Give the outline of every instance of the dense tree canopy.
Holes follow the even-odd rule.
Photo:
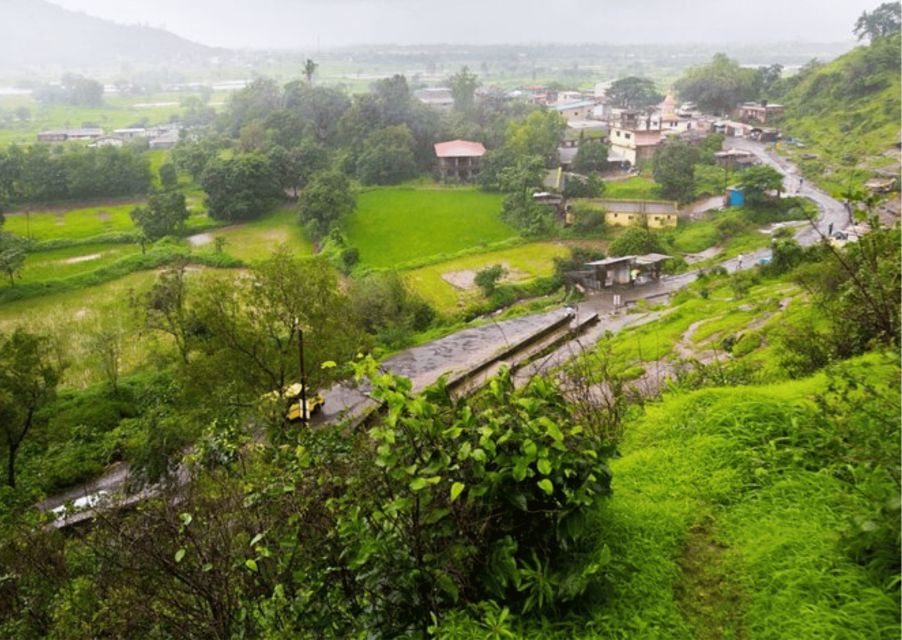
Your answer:
[[[95,80],[76,74],[65,74],[62,78],[60,84],[49,84],[38,88],[35,92],[35,98],[39,101],[46,104],[59,104],[82,107],[97,107],[103,104],[103,84]]]
[[[871,12],[865,11],[860,15],[855,24],[853,31],[859,40],[866,38],[872,41],[877,38],[886,37],[900,32],[902,25],[902,6],[897,2],[884,2]]]
[[[375,184],[385,185],[396,184],[412,177],[416,174],[416,163],[414,153],[415,140],[406,125],[399,125],[378,130],[366,138],[356,164],[356,173],[361,182],[368,185]]]
[[[653,106],[661,102],[664,97],[657,89],[655,83],[650,79],[632,76],[615,80],[606,91],[605,95],[613,106],[617,107],[642,110]]]
[[[722,114],[730,112],[740,103],[757,98],[760,87],[760,78],[758,70],[741,67],[738,62],[729,58],[725,54],[717,53],[709,64],[689,69],[674,85],[683,100],[695,102],[703,110]]]
[[[475,92],[479,85],[479,81],[477,76],[469,71],[469,67],[463,66],[458,72],[451,76],[449,83],[454,101],[454,109],[460,112],[467,113],[473,111]]]
[[[765,200],[768,192],[773,191],[780,192],[783,187],[783,175],[775,169],[767,165],[757,165],[748,168],[741,173],[738,182],[738,186],[743,189],[745,197],[752,204],[761,203]]]
[[[140,228],[147,239],[153,241],[181,230],[189,215],[184,194],[178,191],[169,190],[152,194],[149,198],[146,206],[137,207],[130,212],[130,216],[136,225]]]
[[[655,181],[660,185],[662,194],[666,197],[682,202],[686,202],[692,199],[694,192],[694,175],[693,166],[699,159],[699,151],[687,143],[678,139],[668,141],[660,146],[655,153],[653,160],[653,173]]]
[[[228,159],[216,158],[209,162],[201,178],[201,185],[207,195],[207,205],[210,216],[218,220],[232,221],[249,220],[259,217],[273,208],[284,195],[280,188],[278,177],[269,160],[264,156],[257,154],[243,154]]]
[[[331,229],[336,227],[356,208],[356,199],[351,189],[350,182],[344,174],[336,171],[328,171],[314,175],[308,186],[301,195],[299,203],[300,220],[314,238],[318,239],[328,234]]]

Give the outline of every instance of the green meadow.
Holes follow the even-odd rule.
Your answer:
[[[484,193],[474,189],[405,188],[370,188],[359,194],[357,208],[348,225],[347,233],[349,245],[359,248],[361,264],[381,268],[394,268],[432,256],[450,254],[516,237],[518,232],[498,219],[502,200],[502,195]]]

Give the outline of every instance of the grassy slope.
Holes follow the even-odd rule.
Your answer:
[[[20,284],[67,277],[91,271],[110,264],[121,258],[140,252],[140,247],[135,244],[98,243],[29,254],[19,279]]]
[[[349,225],[347,234],[350,245],[359,248],[361,264],[374,267],[395,267],[424,257],[450,253],[515,237],[516,231],[498,219],[501,203],[501,195],[484,193],[473,189],[433,189],[381,188],[364,191],[359,197],[357,209]]]
[[[605,183],[605,190],[602,198],[621,199],[664,200],[660,195],[658,185],[651,179],[639,176],[635,176],[624,180],[609,181]]]
[[[612,461],[615,495],[602,507],[599,519],[614,560],[603,601],[589,635],[599,637],[659,638],[736,637],[781,638],[898,638],[896,595],[874,583],[866,571],[837,548],[840,533],[861,507],[850,490],[834,477],[794,462],[793,447],[802,446],[798,433],[818,426],[811,399],[826,387],[823,375],[814,378],[771,386],[713,389],[665,397],[628,430],[620,459]],[[678,585],[686,540],[701,528],[710,532],[711,543],[722,548],[723,572],[735,585],[720,584],[714,588],[739,593],[740,612],[730,630],[691,629]],[[869,357],[853,363],[879,385],[898,386],[898,368],[888,360]]]
[[[899,141],[902,115],[902,100],[900,88],[899,36],[877,45],[857,48],[821,68],[794,88],[786,99],[787,110],[784,122],[784,133],[803,139],[807,147],[799,150],[784,144],[783,149],[798,159],[804,173],[836,194],[840,194],[851,184],[857,187],[872,176],[871,169],[890,164],[894,161],[881,155]],[[800,155],[810,153],[820,156],[817,160],[801,160]],[[848,154],[853,157],[847,161],[843,158]]]

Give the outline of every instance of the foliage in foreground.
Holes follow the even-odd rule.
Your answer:
[[[15,578],[7,582],[0,598],[0,630],[22,637],[95,637],[98,632],[120,637],[346,637],[364,632],[378,638],[425,632],[434,617],[463,604],[498,598],[520,612],[551,612],[580,597],[610,559],[585,515],[609,489],[610,477],[599,440],[576,423],[560,390],[546,379],[536,379],[523,390],[514,390],[509,374],[501,374],[476,400],[457,401],[442,384],[414,396],[409,381],[374,372],[372,362],[363,362],[359,371],[369,371],[374,396],[386,405],[386,412],[368,432],[345,433],[332,429],[298,432],[296,447],[251,447],[235,423],[218,422],[196,451],[197,471],[212,463],[196,482],[131,515],[112,516],[65,553],[54,536],[38,533],[11,541],[0,553]],[[38,547],[50,563],[31,564]],[[31,571],[44,572],[40,581]]]

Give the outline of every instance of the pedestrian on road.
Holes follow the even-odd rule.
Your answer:
[[[828,236],[831,237],[832,237],[833,234],[834,224],[833,222],[830,222],[828,228]]]
[[[738,256],[737,263],[737,269],[742,269],[743,261],[743,254],[739,254]]]
[[[803,179],[801,176],[799,179],[799,190],[801,190],[803,185]]]

